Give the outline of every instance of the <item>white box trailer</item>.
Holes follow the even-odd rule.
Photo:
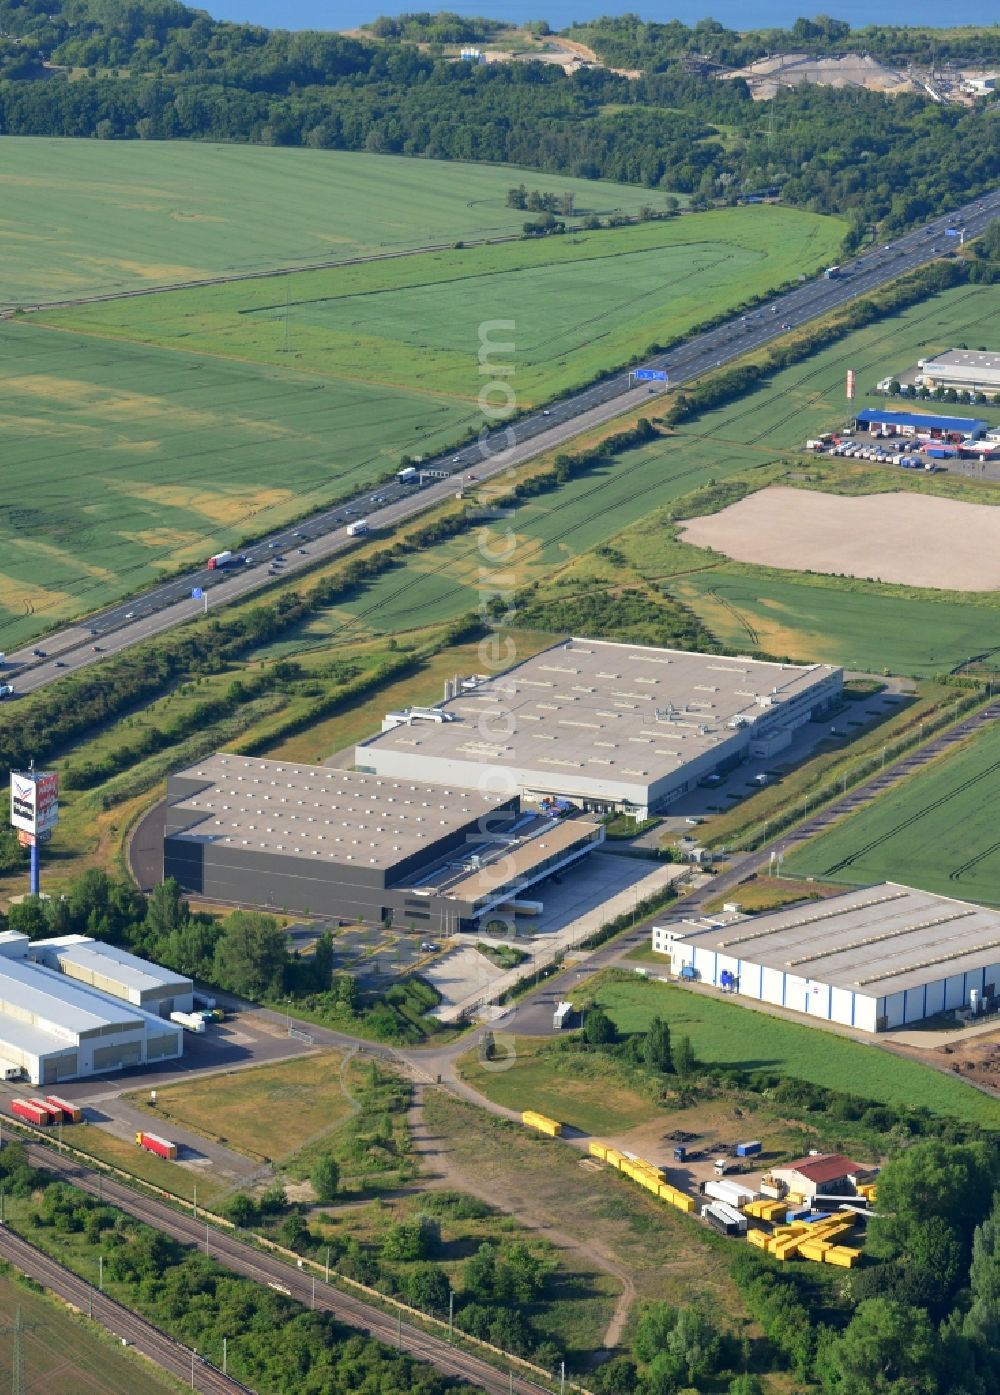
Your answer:
[[[722,1201],[713,1201],[710,1208],[728,1222],[731,1226],[735,1227],[736,1233],[742,1234],[746,1232],[748,1227],[747,1218],[736,1208]]]
[[[358,520],[349,524],[346,530],[348,536],[353,537],[365,535],[368,531],[368,520]]]
[[[703,1193],[713,1199],[737,1208],[741,1207],[759,1198],[760,1193],[735,1181],[717,1180],[707,1180],[703,1185]]]
[[[170,1021],[181,1026],[186,1030],[199,1034],[206,1032],[206,1023],[204,1017],[199,1013],[187,1013],[180,1011],[172,1011],[170,1015]]]

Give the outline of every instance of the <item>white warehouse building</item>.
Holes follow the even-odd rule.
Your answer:
[[[679,921],[652,929],[652,949],[670,958],[672,972],[680,978],[713,985],[736,995],[872,1033],[898,1028],[956,1008],[978,1009],[1000,991],[1000,912],[894,883],[887,882],[779,911],[749,916],[733,911],[695,921]]]
[[[33,1085],[49,1085],[131,1066],[180,1058],[184,1049],[182,1028],[111,995],[85,985],[30,958],[28,937],[16,932],[0,933],[0,1075],[6,1079],[26,1078]]]
[[[32,942],[28,951],[30,958],[71,978],[161,1017],[168,1017],[172,1011],[190,1012],[194,1009],[193,981],[187,977],[154,964],[118,947],[106,944],[82,935],[67,935]]]
[[[797,729],[841,700],[843,674],[840,668],[819,664],[805,666],[574,637],[558,643],[497,676],[455,679],[438,706],[387,713],[381,732],[356,747],[355,768],[386,778],[419,780],[436,785],[519,795],[527,799],[566,798],[597,812],[620,810],[643,818],[670,805],[704,779],[718,775],[746,759],[768,759],[791,745]]]

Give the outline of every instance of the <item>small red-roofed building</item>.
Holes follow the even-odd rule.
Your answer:
[[[789,1192],[808,1198],[818,1195],[854,1195],[858,1182],[865,1180],[874,1172],[873,1168],[860,1164],[841,1154],[827,1154],[817,1153],[799,1159],[782,1167],[772,1168],[771,1176],[786,1187]]]

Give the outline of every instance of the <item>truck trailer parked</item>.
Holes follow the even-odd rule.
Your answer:
[[[187,1013],[179,1011],[172,1011],[168,1020],[179,1025],[186,1030],[198,1034],[204,1033],[206,1029],[205,1017],[200,1012],[194,1013]]]
[[[136,1131],[135,1141],[138,1146],[160,1157],[173,1160],[177,1157],[178,1149],[176,1143],[145,1131]]]
[[[48,1107],[39,1101],[22,1099],[18,1098],[11,1101],[10,1108],[12,1114],[28,1123],[38,1127],[46,1126],[53,1122],[53,1116]]]
[[[72,1103],[54,1095],[47,1095],[44,1101],[45,1105],[53,1112],[57,1119],[61,1117],[64,1122],[71,1123],[81,1122],[84,1116],[82,1108]]]

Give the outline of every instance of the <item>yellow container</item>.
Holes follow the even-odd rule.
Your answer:
[[[619,1151],[610,1147],[606,1151],[606,1161],[612,1165],[621,1168],[622,1164],[627,1161]]]
[[[799,1253],[802,1258],[821,1263],[825,1254],[832,1247],[828,1242],[814,1240],[802,1242],[799,1248]]]
[[[606,1145],[593,1139],[589,1144],[589,1154],[602,1160],[606,1160],[608,1151]]]
[[[854,1268],[860,1260],[860,1250],[845,1246],[831,1246],[824,1255],[824,1261],[841,1267]]]
[[[765,1231],[757,1229],[749,1229],[747,1232],[747,1241],[752,1245],[763,1250],[767,1250],[770,1243],[770,1238]]]
[[[559,1136],[562,1131],[562,1124],[548,1117],[531,1110],[522,1112],[522,1124],[552,1136]]]

